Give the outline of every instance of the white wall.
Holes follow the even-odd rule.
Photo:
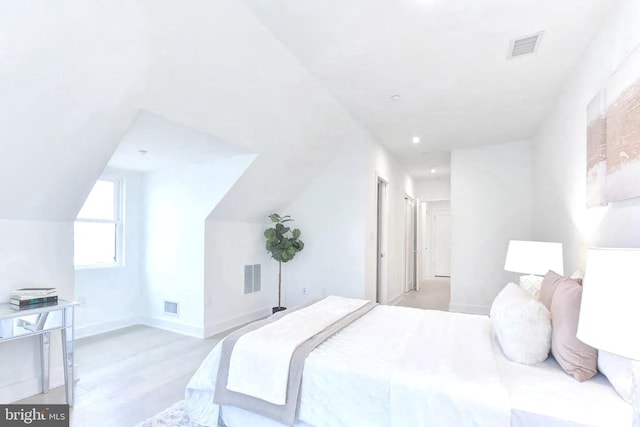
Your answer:
[[[585,209],[586,186],[586,106],[599,90],[604,87],[608,78],[640,42],[640,3],[636,0],[620,0],[602,25],[581,61],[576,66],[563,92],[533,140],[534,202],[534,237],[539,240],[561,241],[564,245],[565,271],[570,273],[577,269],[584,269],[587,248],[593,246],[626,247],[640,247],[640,198],[610,204],[608,207]]]
[[[144,313],[147,323],[193,335],[204,336],[204,311],[205,220],[211,211],[234,184],[254,159],[254,155],[243,156],[164,169],[147,173],[144,180],[145,192],[145,229]],[[163,313],[165,300],[179,302],[179,317],[169,316]]]
[[[355,141],[339,151],[334,159],[324,170],[283,213],[291,215],[296,221],[292,224],[302,231],[301,239],[305,242],[305,249],[290,262],[283,265],[283,284],[287,304],[292,306],[329,295],[361,298],[365,297],[365,223],[367,204],[367,192],[366,159],[368,144],[364,141]]]
[[[450,200],[451,196],[451,189],[450,178],[448,175],[447,177],[430,179],[424,179],[416,180],[415,185],[415,189],[416,197],[422,201],[431,201]]]
[[[250,223],[207,220],[206,225],[204,269],[205,280],[204,287],[204,336],[211,336],[229,329],[271,314],[271,307],[277,305],[277,263],[268,256],[265,247],[263,231],[268,227],[267,217],[263,223]],[[261,291],[244,295],[244,265],[261,264]]]
[[[512,277],[503,268],[509,239],[530,240],[532,232],[532,196],[531,147],[528,141],[503,144],[452,151],[451,192],[452,225],[451,282],[451,310],[464,312],[487,313],[493,299]]]
[[[0,302],[8,302],[11,290],[23,287],[57,287],[60,299],[74,300],[73,289],[74,274],[73,261],[73,222],[24,221],[0,220],[0,278]],[[8,403],[40,392],[40,364],[38,338],[34,337],[7,342],[0,345],[0,364],[2,371],[0,378],[0,402]],[[63,375],[60,336],[57,332],[52,334],[51,347],[51,386],[55,387],[63,384]]]
[[[142,313],[141,307],[142,299],[143,243],[144,209],[143,174],[119,169],[107,168],[104,173],[123,179],[124,203],[123,209],[124,219],[124,263],[118,267],[82,268],[75,270],[75,296],[80,304],[76,310],[76,338],[103,332],[135,324]],[[105,301],[113,301],[113,304],[105,304]]]
[[[375,300],[376,282],[376,216],[377,176],[382,177],[388,184],[387,192],[388,206],[388,246],[386,250],[388,267],[387,276],[387,292],[382,295],[381,302],[386,303],[394,303],[400,299],[403,293],[404,265],[405,225],[404,198],[405,194],[415,199],[414,184],[412,178],[405,171],[397,160],[393,157],[379,144],[370,143],[366,175],[367,185],[366,251],[366,267],[365,275],[366,291],[365,298]]]

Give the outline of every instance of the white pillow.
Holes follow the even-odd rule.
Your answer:
[[[531,365],[539,363],[547,359],[551,344],[551,315],[544,305],[533,296],[514,283],[509,283],[495,298],[490,311],[491,323],[504,354],[509,359],[515,362]]]
[[[632,403],[632,382],[633,384],[631,360],[618,355],[601,350],[598,350],[598,370],[605,375],[614,388],[623,399],[629,403]]]

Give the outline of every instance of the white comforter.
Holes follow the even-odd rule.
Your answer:
[[[289,369],[292,356],[298,346],[335,322],[370,302],[366,300],[330,296],[310,306],[286,315],[274,322],[247,333],[238,339],[230,358],[227,389],[255,397],[277,405],[284,405],[286,401]]]
[[[492,352],[489,318],[396,307],[379,306],[325,342],[310,354],[305,365],[299,408],[299,427],[308,424],[318,427],[397,427],[425,425],[427,418],[430,426],[472,425],[501,427],[511,425],[508,398],[498,376]],[[189,383],[186,393],[187,408],[192,421],[207,426],[217,426],[218,410],[212,399],[220,353],[219,344],[203,363]],[[276,422],[233,408],[223,408],[223,418],[228,427],[242,427],[248,425],[246,416],[253,417],[251,426],[280,426]]]

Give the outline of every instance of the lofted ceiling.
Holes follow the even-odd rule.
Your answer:
[[[217,139],[211,136],[144,110],[140,110],[110,159],[108,166],[116,168],[145,172],[206,161],[212,161],[246,155],[250,153],[231,144]]]
[[[414,177],[427,177],[434,158],[447,157],[435,153],[458,148],[530,139],[553,104],[576,63],[614,0],[387,0],[241,0],[309,72],[331,93],[354,118],[364,124],[377,139],[404,164]],[[512,40],[544,30],[537,52],[512,59],[507,58]],[[412,144],[413,136],[420,136],[420,143]]]

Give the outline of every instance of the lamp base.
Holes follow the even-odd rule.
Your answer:
[[[521,288],[530,293],[534,296],[538,297],[543,279],[544,278],[540,276],[530,275],[526,275],[524,276],[520,276],[519,280],[519,284]]]

